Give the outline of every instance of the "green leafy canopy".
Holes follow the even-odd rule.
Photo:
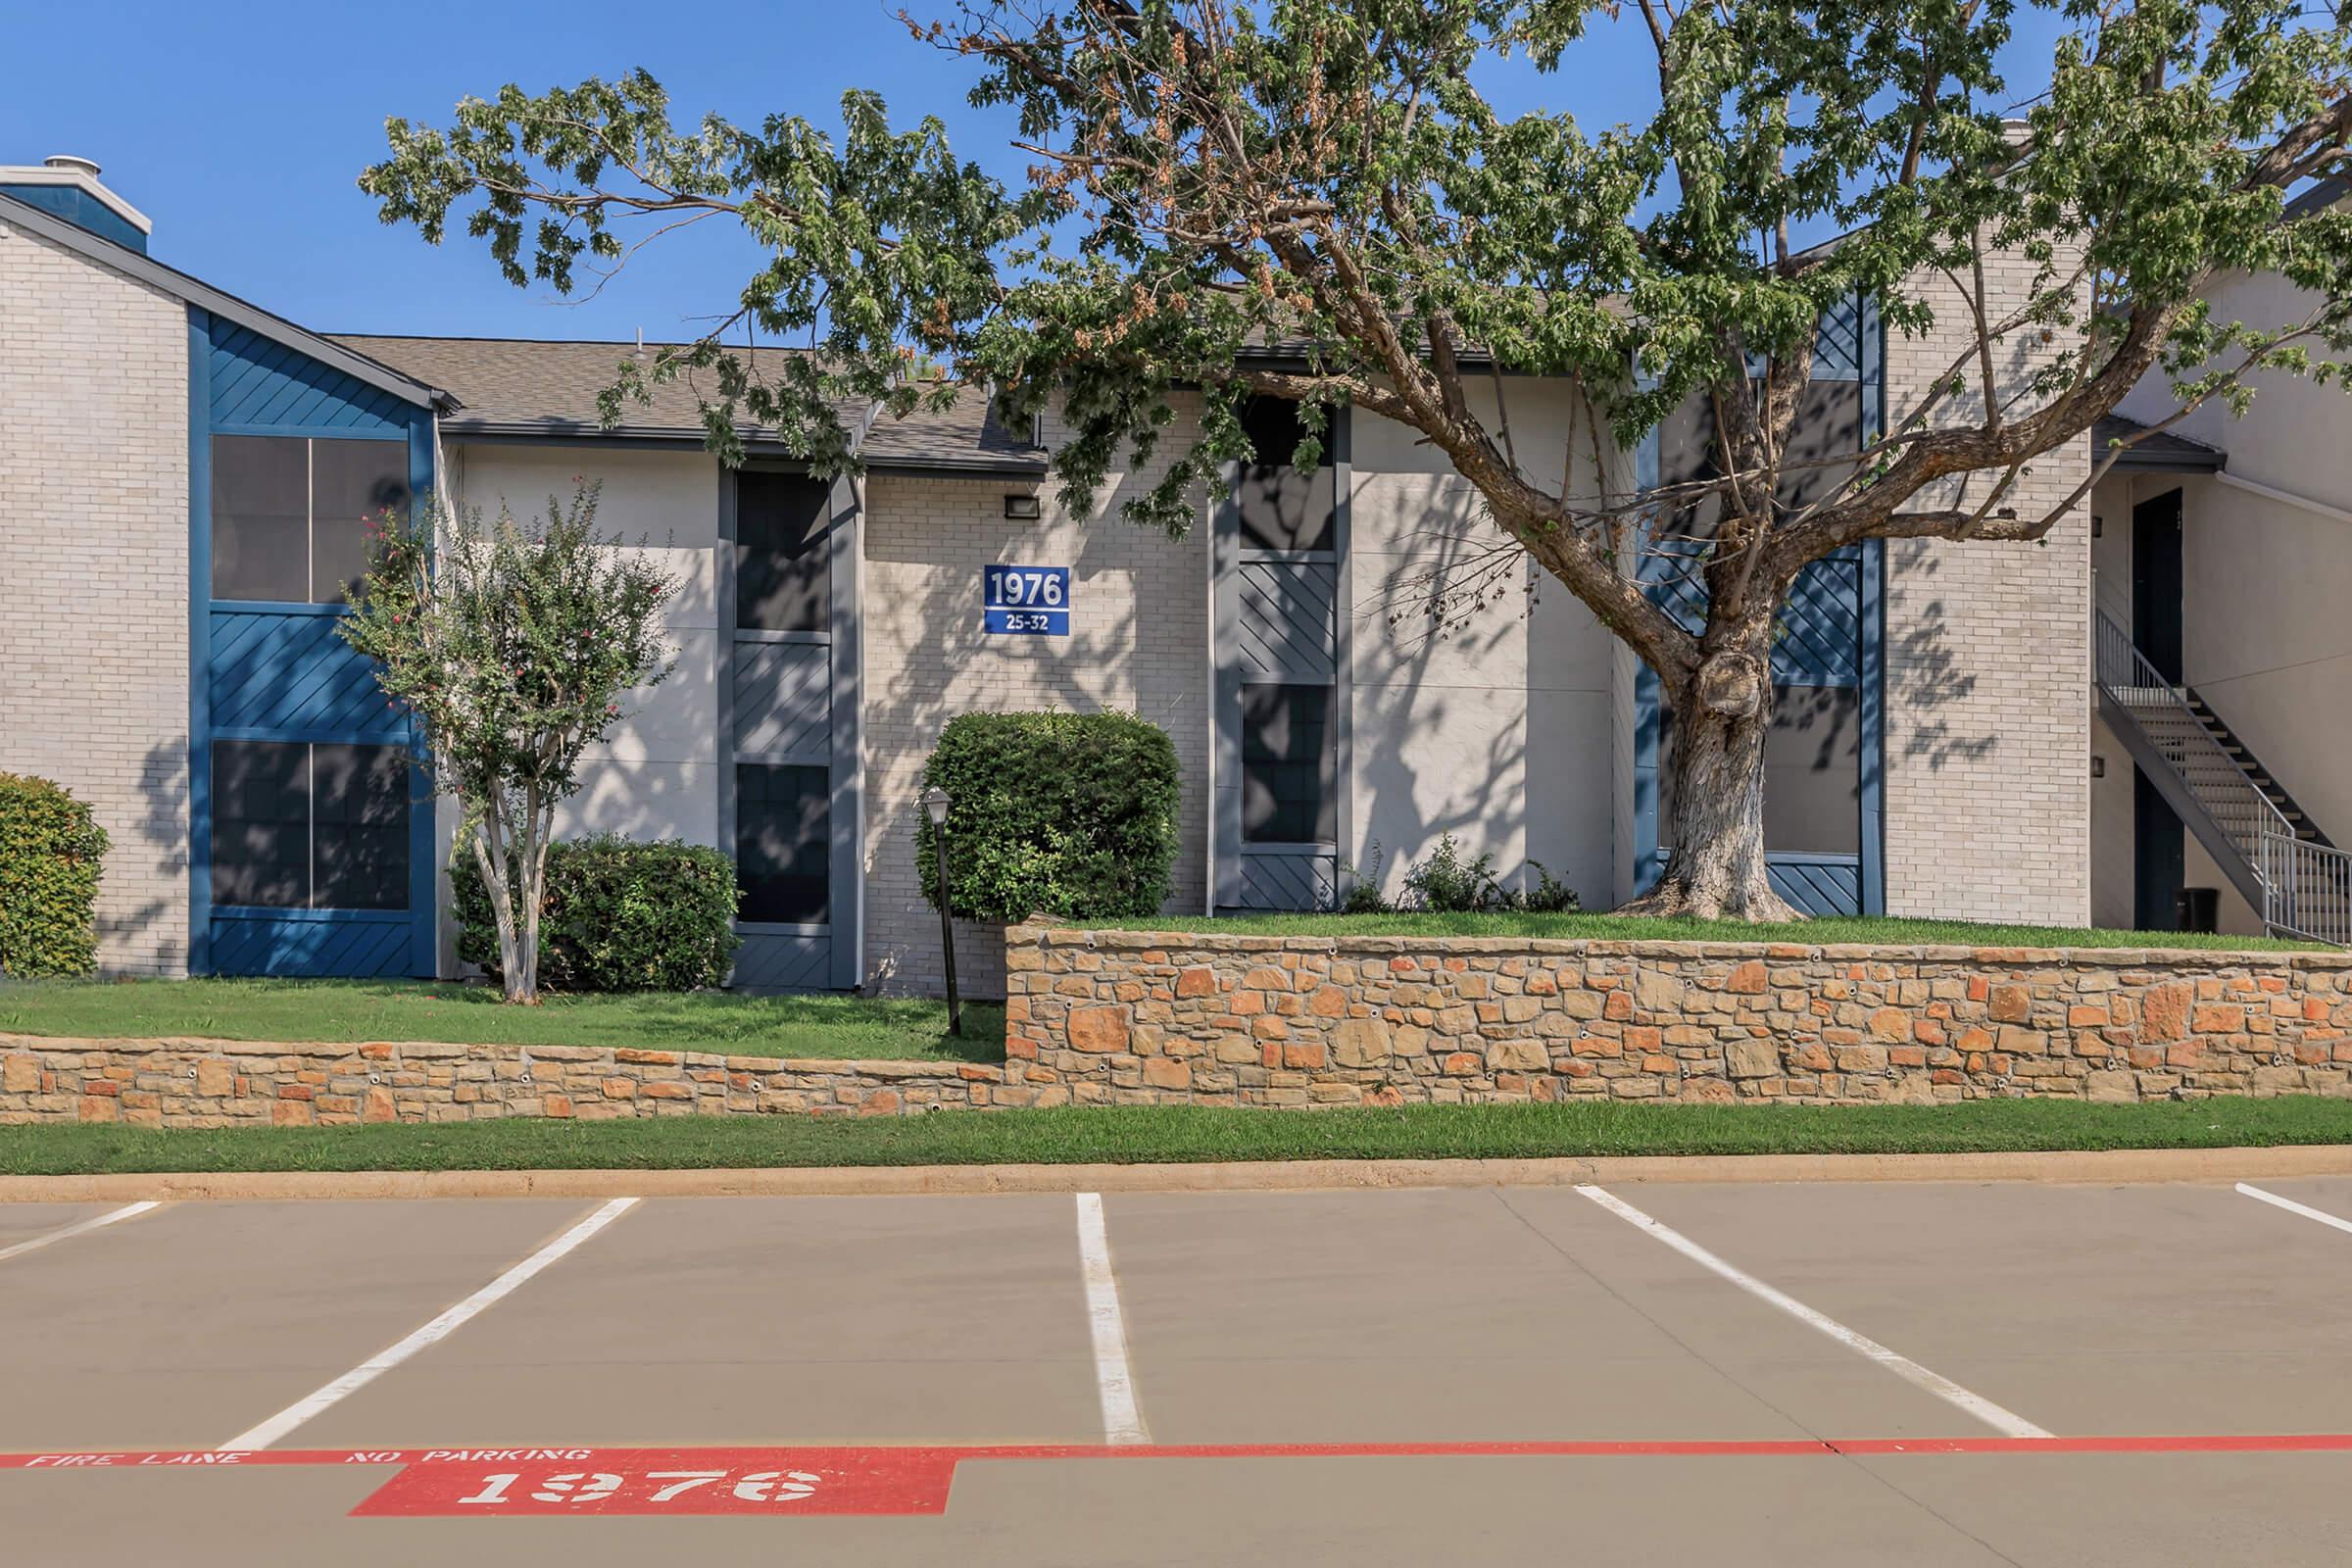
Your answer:
[[[1696,392],[1718,399],[1726,520],[1710,568],[1711,615],[1743,625],[1811,560],[1864,537],[2037,538],[2062,508],[2018,515],[2014,480],[2034,458],[2079,437],[2157,366],[2182,404],[2245,400],[2260,369],[2328,374],[2352,337],[2352,219],[2325,211],[2282,220],[2284,193],[2339,168],[2352,122],[2345,24],[2278,0],[2050,5],[2062,27],[2045,79],[2007,82],[1995,67],[2021,10],[2014,0],[1042,0],[973,4],[907,24],[915,41],[968,58],[975,106],[1010,110],[1030,175],[1015,188],[957,159],[937,118],[893,130],[877,94],[847,92],[838,131],[793,117],[682,123],[651,76],[464,101],[445,128],[390,122],[390,155],[361,178],[386,218],[439,241],[459,223],[514,282],[572,292],[654,237],[713,217],[742,225],[766,258],[704,338],[616,371],[608,416],[655,380],[692,378],[715,448],[736,457],[749,420],[826,472],[855,468],[858,421],[946,405],[959,385],[987,387],[1013,417],[1052,408],[1064,499],[1091,511],[1123,453],[1165,459],[1159,478],[1122,503],[1132,520],[1181,530],[1220,464],[1250,454],[1236,409],[1252,392],[1303,402],[1310,458],[1326,411],[1347,403],[1411,426],[1474,484],[1497,524],[1680,690],[1703,663],[1702,640],[1643,596],[1633,565],[1658,514],[1602,482],[1540,481],[1503,416],[1472,408],[1495,368],[1574,379],[1592,411],[1594,463]],[[1967,341],[1923,408],[1903,413],[1832,495],[1791,510],[1776,484],[1824,309],[1870,294],[1896,334],[1961,331]],[[1656,110],[1640,122],[1588,128],[1563,109],[1501,115],[1479,90],[1482,69],[1508,56],[1534,61],[1572,102],[1579,62],[1602,30],[1647,40],[1657,77]],[[2196,290],[2230,269],[2277,269],[2324,303],[2288,321],[2215,320]],[[1983,280],[1987,257],[2016,259],[2032,281],[1995,300]],[[1955,505],[1935,486],[1974,475],[1981,489]],[[906,373],[917,354],[947,365],[945,381]],[[808,351],[753,364],[755,339]],[[1994,383],[2023,355],[2031,373]]]

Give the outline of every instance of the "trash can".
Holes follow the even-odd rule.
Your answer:
[[[2209,887],[2182,887],[2176,891],[2176,930],[2186,933],[2215,933],[2218,929],[2218,889]]]

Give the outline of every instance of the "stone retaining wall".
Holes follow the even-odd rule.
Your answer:
[[[379,1122],[447,1122],[521,1117],[590,1120],[705,1113],[887,1114],[1032,1100],[1032,1092],[1007,1089],[1000,1066],[920,1060],[838,1061],[605,1048],[487,1046],[427,1043],[300,1044],[185,1039],[93,1040],[0,1034],[0,1125],[55,1121],[119,1122],[149,1127],[302,1126]]]
[[[74,1039],[0,1034],[0,1125],[72,1120],[185,1128],[714,1114],[905,1114],[946,1107],[1170,1102],[1280,1105],[1632,1099],[1697,1102],[1933,1102],[2032,1095],[2114,1102],[2220,1094],[2352,1093],[2352,954],[1828,947],[1460,939],[1235,937],[1015,927],[1007,932],[1007,1059],[1002,1064],[788,1059],[612,1048]]]
[[[1285,938],[1016,928],[1008,931],[1008,1072],[1067,1084],[1074,1099],[1285,1105],[1568,1100],[1577,1097],[1706,1102],[1933,1102],[2033,1096],[2114,1102],[2222,1094],[2352,1093],[2352,954],[2130,950],[2024,950],[1421,938]]]

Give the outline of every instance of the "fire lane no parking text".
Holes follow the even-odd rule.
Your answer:
[[[964,1462],[1414,1459],[1683,1459],[2124,1455],[2352,1453],[2352,1432],[2161,1436],[2002,1437],[1283,1445],[1039,1445],[949,1446],[595,1448],[591,1447],[138,1451],[0,1454],[0,1469],[61,1471],[281,1467],[387,1467],[394,1474],[349,1512],[355,1518],[624,1516],[916,1516],[945,1514],[957,1469]]]

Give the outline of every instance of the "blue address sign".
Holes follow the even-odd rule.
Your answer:
[[[1070,603],[1069,567],[992,564],[983,567],[984,607],[984,631],[990,634],[1068,636]]]

